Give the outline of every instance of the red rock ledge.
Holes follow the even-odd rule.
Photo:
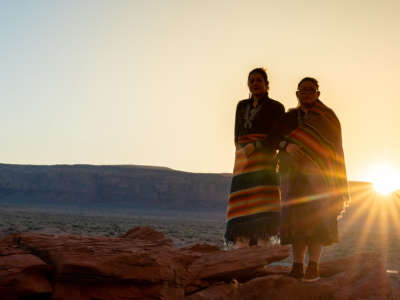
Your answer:
[[[147,227],[137,227],[118,238],[83,236],[62,236],[32,233],[13,234],[0,241],[0,300],[43,299],[70,300],[185,299],[189,300],[212,299],[349,299],[397,299],[398,291],[392,289],[381,260],[376,254],[363,254],[340,260],[321,264],[321,280],[314,283],[303,283],[287,276],[288,268],[277,266],[265,266],[271,263],[282,260],[290,254],[287,247],[268,249],[256,247],[229,251],[223,251],[214,245],[200,244],[184,248],[175,248],[172,242],[161,233]]]

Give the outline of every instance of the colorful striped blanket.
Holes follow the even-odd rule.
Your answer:
[[[227,221],[237,218],[267,212],[280,212],[280,195],[277,177],[275,169],[275,153],[261,149],[257,149],[247,158],[240,147],[253,142],[265,139],[266,134],[249,134],[238,138],[239,145],[236,152],[231,191],[228,202],[227,215]]]
[[[286,136],[286,140],[299,146],[310,159],[314,162],[318,169],[326,184],[326,198],[332,199],[333,208],[338,215],[343,212],[349,201],[348,187],[343,149],[340,123],[334,112],[319,100],[303,118],[300,117],[300,110],[298,113],[298,127]]]

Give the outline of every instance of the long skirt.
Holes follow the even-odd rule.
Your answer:
[[[324,245],[329,245],[338,241],[337,212],[332,205],[333,196],[329,194],[329,189],[323,176],[314,163],[309,160],[305,159],[299,164],[295,162],[285,153],[280,153],[280,160],[281,188],[281,223],[280,236],[281,244],[303,243],[310,244],[316,243]]]
[[[250,239],[250,245],[256,244],[258,239],[266,239],[270,237],[279,235],[279,220],[280,202],[279,179],[276,172],[275,156],[275,152],[263,149],[253,152],[247,159],[240,151],[236,151],[235,164],[227,210],[225,240],[228,245],[235,243],[238,238]]]

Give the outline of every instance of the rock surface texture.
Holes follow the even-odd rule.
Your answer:
[[[183,248],[175,248],[172,242],[161,233],[147,227],[137,227],[118,238],[49,235],[33,233],[13,234],[0,241],[0,300],[32,299],[77,300],[181,299],[193,300],[210,299],[346,299],[397,299],[399,292],[391,282],[399,278],[389,278],[378,255],[369,253],[321,264],[321,280],[314,283],[303,283],[286,275],[289,270],[285,267],[270,263],[281,261],[289,255],[288,247],[265,248],[255,247],[229,251],[224,251],[213,245],[199,244]]]

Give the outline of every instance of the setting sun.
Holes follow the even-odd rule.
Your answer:
[[[385,164],[380,164],[382,165],[377,165],[371,166],[368,176],[373,185],[374,189],[380,194],[387,195],[395,191],[400,188],[400,175],[399,171],[389,165]]]

